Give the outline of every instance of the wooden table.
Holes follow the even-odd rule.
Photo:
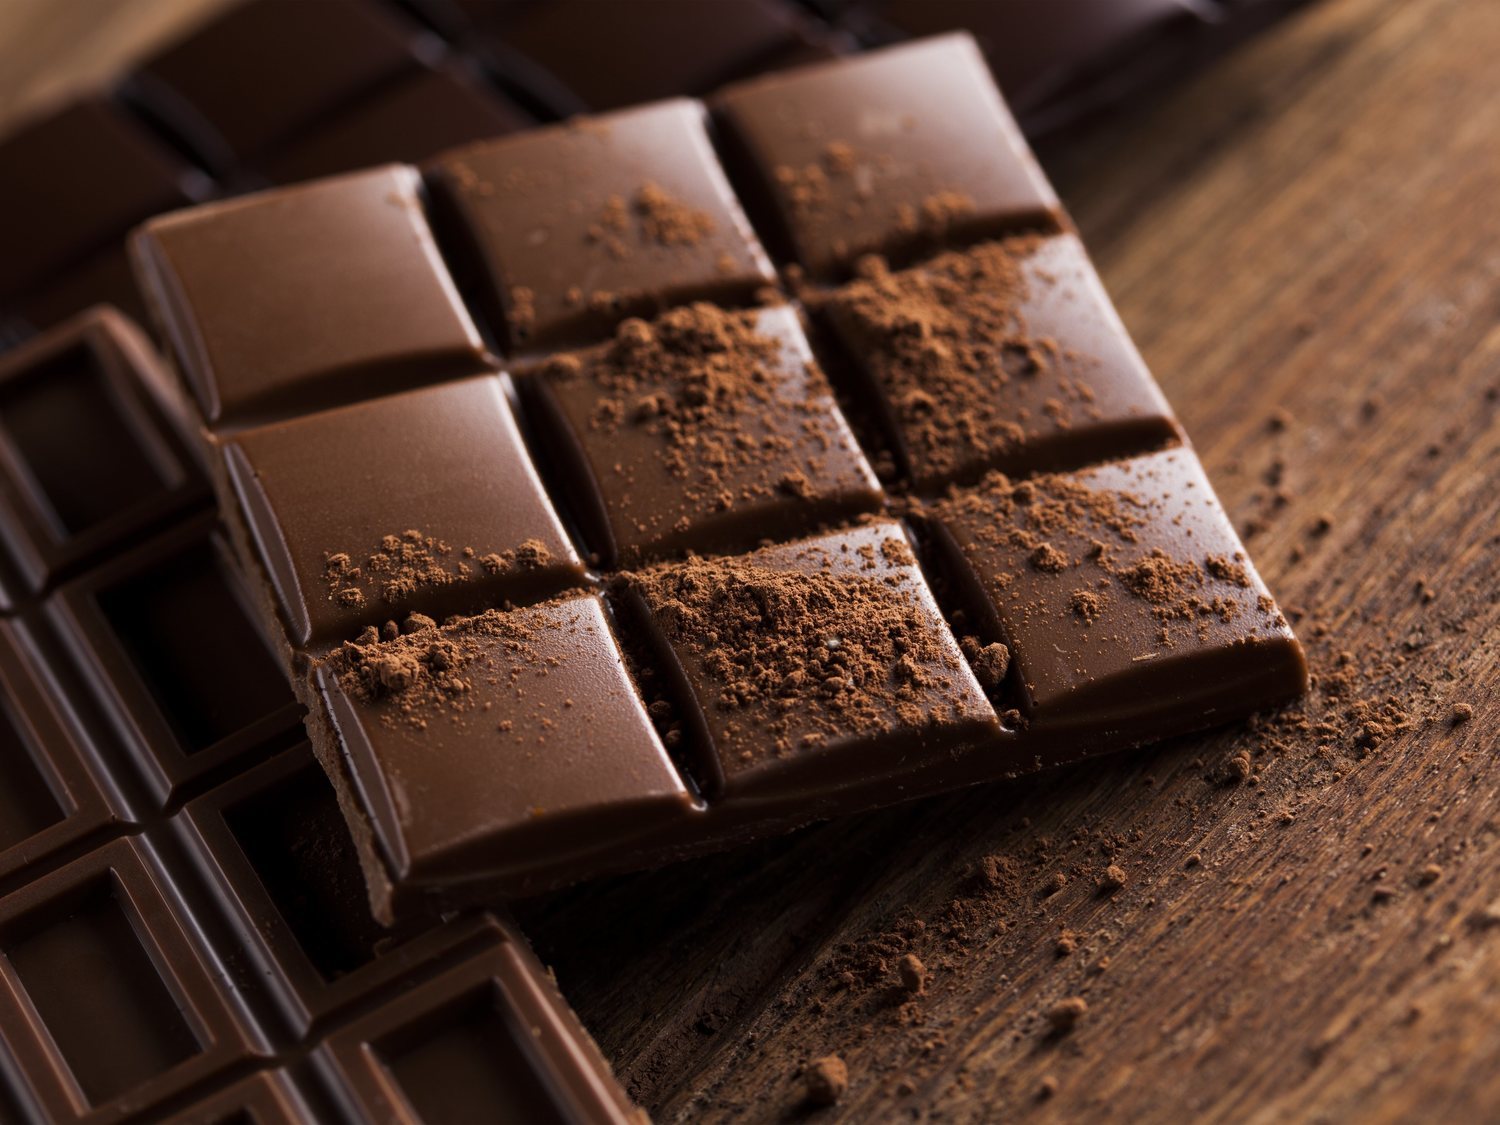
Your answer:
[[[1305,707],[1244,727],[1018,784],[995,786],[809,830],[786,840],[553,897],[523,910],[540,950],[636,1096],[662,1120],[889,1119],[1475,1121],[1500,1117],[1500,763],[1496,762],[1500,641],[1500,5],[1487,0],[1324,0],[1169,98],[1048,158],[1126,320],[1183,419],[1263,572],[1307,642],[1320,682]],[[217,0],[5,0],[0,5],[0,113],[113,66]],[[848,1062],[852,1088],[836,1107],[814,1112],[800,1105],[803,1063],[833,1052]],[[894,963],[910,951],[930,970],[922,995],[900,992]],[[1071,1032],[1054,1033],[1045,1013],[1076,995],[1088,1008]],[[1110,863],[1129,878],[1113,893],[1097,886]]]

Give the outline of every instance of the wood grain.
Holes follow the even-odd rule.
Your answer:
[[[1121,759],[819,827],[788,839],[527,904],[523,916],[569,997],[639,1099],[665,1121],[1075,1120],[1492,1121],[1500,1104],[1500,764],[1496,764],[1500,651],[1500,186],[1499,5],[1473,0],[1324,0],[1168,98],[1047,156],[1126,320],[1183,419],[1263,572],[1307,640],[1321,682],[1305,709]],[[0,4],[0,118],[103,74],[220,0],[7,0]],[[836,1107],[812,1112],[801,1104],[801,1066],[832,1051],[848,1062],[852,1089]],[[931,971],[923,995],[899,994],[892,958],[911,950]],[[1045,1011],[1074,995],[1089,1009],[1071,1033],[1050,1033]],[[1109,863],[1126,870],[1127,886],[1108,894],[1095,884]],[[1233,782],[1224,765],[1242,751],[1252,760],[1252,782]],[[1458,702],[1474,707],[1472,721],[1451,723]]]

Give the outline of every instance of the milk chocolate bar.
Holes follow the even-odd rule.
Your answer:
[[[39,337],[0,359],[1,516],[11,599],[0,622],[0,1116],[9,1121],[492,1120],[523,1111],[527,1118],[597,1123],[636,1120],[634,1110],[510,922],[486,912],[386,929],[372,915],[356,848],[329,782],[302,738],[302,714],[212,514],[181,394],[143,334],[113,311],[98,310]]]
[[[701,104],[677,99],[441,153],[424,170],[390,165],[151,220],[132,242],[137,268],[200,413],[212,477],[263,623],[304,706],[315,752],[339,791],[378,917],[387,921],[660,862],[827,817],[1146,742],[1246,714],[1303,690],[1303,659],[967,37],[948,36],[747,81]]]

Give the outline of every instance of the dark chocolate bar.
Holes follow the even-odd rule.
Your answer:
[[[1303,689],[1304,663],[967,37],[951,36],[750,81],[711,100],[731,164],[720,170],[697,102],[671,101],[464,148],[429,164],[436,239],[413,172],[394,166],[207,206],[147,223],[132,242],[138,268],[201,409],[223,514],[358,847],[376,915],[384,921],[654,863],[835,815],[1166,737],[1270,705]],[[740,209],[734,179],[800,289],[788,300]],[[469,293],[505,364],[483,346],[458,294]]]
[[[87,95],[0,137],[0,165],[15,170],[0,198],[0,348],[99,303],[112,303],[137,319],[145,315],[120,244],[129,227],[148,215],[197,200],[394,161],[422,162],[443,150],[516,131],[532,123],[674,96],[702,96],[730,82],[941,31],[971,29],[1029,136],[1052,133],[1197,67],[1306,0],[924,0],[609,0],[549,0],[539,3],[498,0],[318,0],[243,0],[195,25],[124,74],[111,90]]]

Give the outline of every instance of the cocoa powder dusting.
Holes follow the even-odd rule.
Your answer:
[[[346,607],[362,607],[375,600],[396,606],[421,591],[464,581],[479,573],[498,574],[542,569],[551,563],[551,554],[545,543],[531,538],[511,549],[479,555],[472,546],[456,549],[445,541],[411,528],[399,534],[384,535],[378,547],[359,562],[345,550],[325,554],[324,576],[329,600]]]
[[[799,574],[758,564],[753,556],[716,560],[693,559],[684,564],[643,572],[636,580],[672,645],[689,653],[718,693],[710,705],[727,719],[720,731],[726,758],[748,762],[764,756],[768,742],[780,757],[852,735],[877,736],[905,727],[919,728],[951,717],[948,687],[960,670],[958,654],[943,642],[944,634],[912,594],[907,577],[899,573],[847,573],[823,568]]]
[[[812,360],[787,351],[783,341],[757,329],[762,313],[725,311],[706,303],[670,310],[650,323],[636,318],[623,321],[610,343],[584,359],[567,355],[549,363],[543,373],[561,387],[580,378],[592,383],[594,407],[588,425],[604,435],[639,429],[661,440],[660,464],[679,483],[686,505],[669,510],[654,491],[623,492],[620,503],[646,526],[671,523],[703,510],[723,512],[735,504],[784,496],[811,501],[833,474],[828,451],[852,444],[835,411],[826,377]],[[852,477],[838,484],[858,484]]]
[[[1041,238],[1029,236],[982,244],[967,251],[947,253],[913,269],[892,273],[878,257],[861,260],[858,279],[823,302],[846,336],[853,338],[889,402],[914,468],[925,476],[946,477],[963,473],[969,465],[991,463],[1022,445],[1039,424],[1067,427],[1076,412],[1093,413],[1092,389],[1068,376],[1059,365],[1064,355],[1057,341],[1031,333],[1023,309],[1038,281],[1028,277],[1024,262],[1043,244]],[[1010,383],[1037,379],[1045,374],[1056,391],[1043,418],[1027,418],[1004,391]]]

